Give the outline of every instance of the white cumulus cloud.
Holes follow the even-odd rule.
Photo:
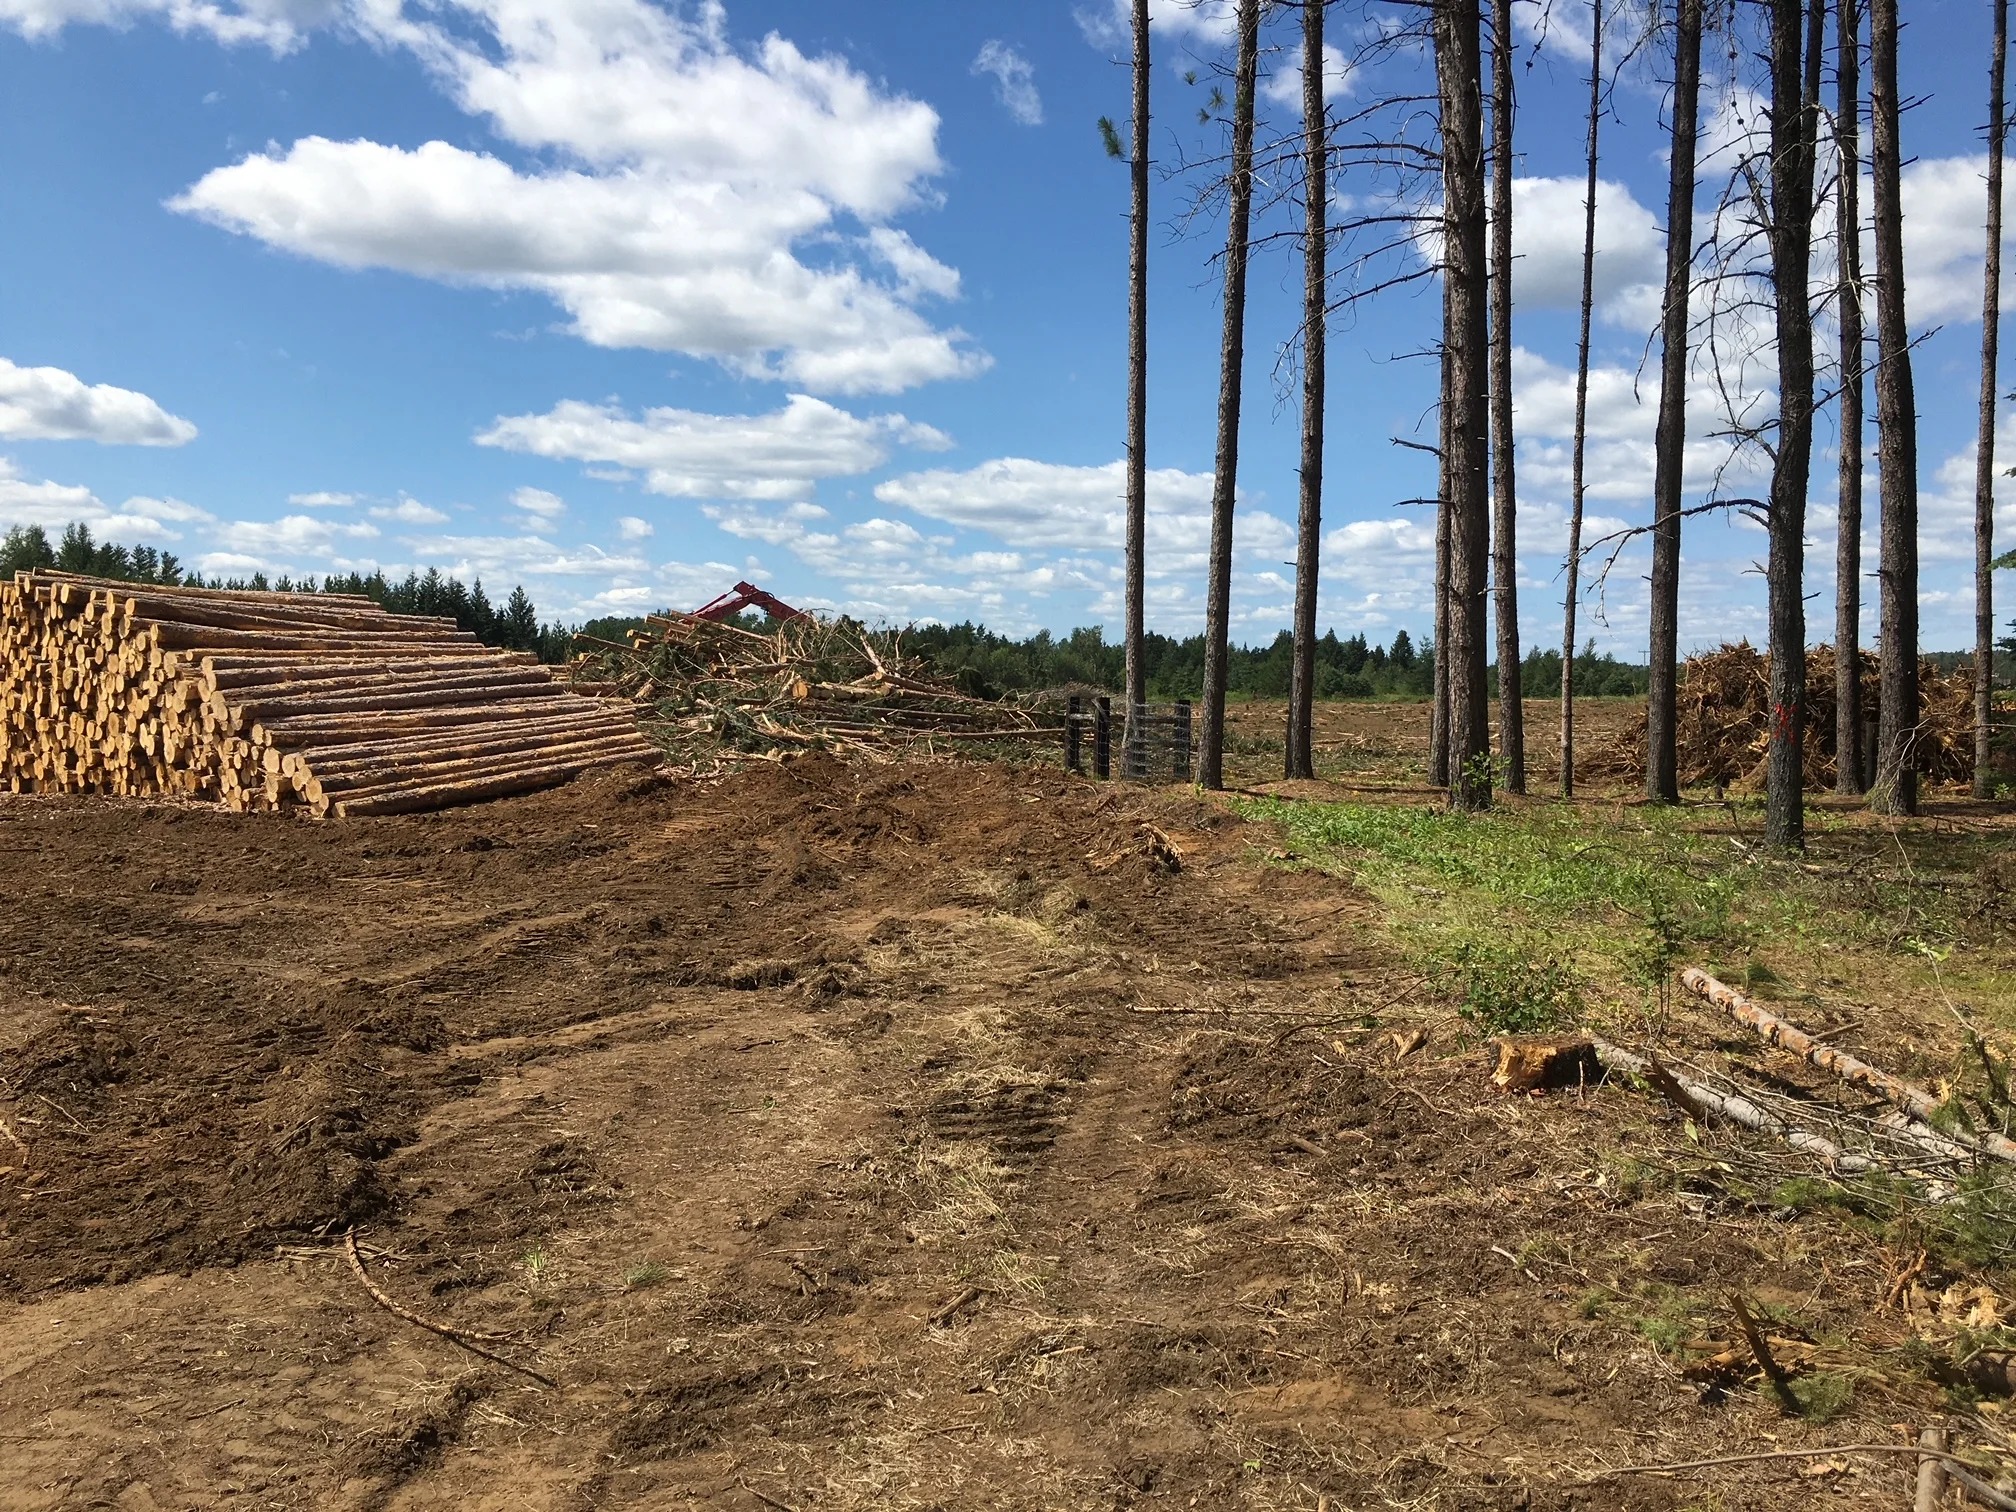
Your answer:
[[[564,499],[549,491],[528,486],[519,488],[512,493],[511,500],[514,507],[538,521],[550,523],[558,520],[568,512]]]
[[[1987,206],[1985,153],[1971,156],[1925,159],[1906,166],[1901,175],[1907,313],[1913,325],[1958,320],[1980,322],[1983,304]],[[2011,224],[2010,211],[2016,209],[2016,188],[2005,188],[2003,241],[2005,268],[2002,296],[2005,310],[2016,296],[2016,261],[2008,255],[2016,245],[2016,224]],[[1864,270],[1874,270],[1874,245],[1865,237]],[[1864,179],[1861,204],[1871,204],[1871,185]]]
[[[1576,309],[1580,303],[1587,181],[1580,176],[1515,178],[1513,185],[1514,304],[1527,309]],[[1656,321],[1663,281],[1666,237],[1662,224],[1621,182],[1598,179],[1593,290],[1597,308],[1608,319],[1639,323],[1649,296],[1651,317]]]
[[[479,444],[548,458],[614,465],[643,472],[648,490],[672,498],[804,499],[820,479],[863,473],[883,464],[896,444],[932,451],[951,445],[943,433],[895,414],[864,418],[802,393],[791,396],[783,408],[766,415],[718,415],[672,408],[650,408],[635,418],[615,406],[565,400],[545,414],[502,417],[475,438]]]
[[[1111,550],[1124,546],[1125,463],[1119,461],[1097,466],[1076,466],[1004,457],[964,471],[937,469],[906,474],[877,486],[876,499],[958,527],[984,531],[1015,547]],[[1148,541],[1159,571],[1201,560],[1209,542],[1212,475],[1171,469],[1150,469],[1147,474]],[[1248,504],[1238,511],[1234,536],[1240,548],[1273,550],[1293,539],[1283,521]]]
[[[172,208],[284,250],[347,267],[383,267],[445,281],[545,294],[571,315],[575,334],[595,345],[677,351],[718,361],[736,373],[833,393],[884,392],[980,372],[990,363],[957,328],[937,327],[914,307],[920,296],[956,294],[956,276],[886,224],[891,216],[930,201],[929,181],[942,169],[931,107],[880,88],[839,58],[809,57],[775,33],[751,50],[731,44],[720,4],[671,11],[641,0],[582,0],[562,6],[525,0],[473,0],[422,9],[384,0],[354,18],[376,42],[412,51],[462,110],[485,119],[504,141],[560,159],[536,171],[442,140],[408,148],[311,136],[214,170],[170,202]],[[865,225],[868,265],[834,255],[843,216]],[[874,276],[876,264],[893,267],[895,283]],[[820,249],[813,263],[797,255],[806,244]]]
[[[1181,39],[1220,45],[1229,43],[1237,34],[1237,0],[1150,0],[1150,28]],[[1128,38],[1131,24],[1131,0],[1089,0],[1074,11],[1075,19],[1088,41],[1098,46],[1111,46]]]
[[[1041,99],[1034,81],[1034,68],[1030,61],[1011,45],[991,39],[983,44],[971,67],[973,75],[991,75],[996,80],[998,98],[1011,117],[1020,124],[1031,126],[1042,125],[1044,117]]]
[[[655,527],[647,520],[632,516],[625,516],[618,519],[619,534],[624,541],[635,542],[651,538],[655,533]]]
[[[1298,113],[1301,109],[1306,63],[1306,44],[1297,43],[1285,64],[1261,83],[1260,93],[1277,104]],[[1348,96],[1351,92],[1354,70],[1342,49],[1326,41],[1323,47],[1323,96],[1326,102]]]
[[[446,523],[450,517],[445,512],[426,505],[417,500],[402,495],[395,504],[370,508],[368,512],[372,518],[404,524],[425,525]]]
[[[340,10],[339,0],[232,0],[222,5],[205,0],[0,0],[0,23],[31,39],[45,39],[72,24],[126,26],[145,20],[163,21],[177,32],[203,34],[225,44],[255,43],[283,53],[299,46],[308,30],[332,20]]]
[[[343,523],[308,515],[288,515],[274,521],[232,521],[219,526],[211,535],[224,552],[268,562],[320,558],[336,551],[342,543],[375,540],[381,535],[378,527],[367,522]]]
[[[440,564],[443,571],[467,581],[483,575],[495,580],[519,576],[550,576],[567,577],[617,573],[641,573],[650,570],[649,561],[633,554],[611,554],[591,545],[568,547],[531,534],[520,536],[442,536],[405,538],[404,544],[422,560]]]
[[[133,496],[117,507],[106,505],[88,487],[27,478],[11,458],[0,457],[0,527],[39,526],[51,534],[77,522],[88,526],[103,540],[180,542],[183,528],[213,523],[213,515],[181,500]]]
[[[52,367],[22,367],[0,357],[0,440],[89,440],[109,445],[180,446],[196,438],[197,430],[191,422],[170,414],[146,394],[105,384],[90,385],[64,369]]]

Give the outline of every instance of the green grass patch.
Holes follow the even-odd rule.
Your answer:
[[[1297,855],[1349,876],[1385,903],[1402,951],[1484,1032],[1557,1027],[1584,1012],[1656,1014],[1665,1009],[1675,968],[1696,962],[1755,994],[1797,1006],[1821,988],[1853,981],[1863,992],[1970,993],[1974,1010],[1988,1009],[2003,1029],[2016,1030],[2016,995],[2009,982],[2010,928],[1981,870],[2007,836],[1882,828],[1855,814],[1816,808],[1809,814],[1810,849],[1804,858],[1768,854],[1744,802],[1680,807],[1517,804],[1475,815],[1397,803],[1263,801],[1244,801],[1242,812],[1280,825]]]
[[[1592,984],[1657,998],[1676,963],[1710,941],[1724,947],[1741,936],[1738,913],[1747,885],[1703,855],[1709,848],[1670,814],[1654,811],[1624,827],[1579,809],[1526,808],[1475,815],[1399,805],[1262,802],[1247,805],[1248,813],[1282,824],[1299,852],[1352,875],[1388,905],[1408,955],[1458,1002],[1465,1018],[1485,1032],[1538,1032],[1565,1026],[1583,1014]]]

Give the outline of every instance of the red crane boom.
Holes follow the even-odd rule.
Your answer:
[[[762,609],[780,623],[806,617],[806,612],[792,607],[758,586],[744,581],[694,612],[697,617],[713,621],[725,621],[752,607]]]

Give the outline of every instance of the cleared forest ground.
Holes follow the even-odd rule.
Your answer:
[[[1392,796],[1297,785],[1292,801],[1120,788],[1003,766],[848,767],[816,757],[697,786],[615,775],[477,809],[330,825],[96,800],[0,798],[0,1112],[17,1143],[0,1143],[0,1507],[1115,1507],[1661,1509],[1903,1504],[1910,1463],[1841,1456],[1715,1470],[1711,1479],[1602,1478],[1614,1466],[1815,1444],[1892,1441],[1972,1404],[1939,1371],[2000,1334],[2007,1235],[1895,1223],[1835,1200],[1788,1151],[1685,1128],[1660,1102],[1618,1086],[1527,1099],[1497,1093],[1473,1015],[1478,941],[1565,963],[1575,1013],[1705,1055],[1749,1056],[1795,1087],[1802,1075],[1640,983],[1647,928],[1610,876],[1674,879],[1676,957],[1709,964],[1896,1070],[1962,1075],[1962,1035],[1938,988],[2008,1034],[2013,879],[1996,870],[2016,820],[1971,804],[1903,828],[1824,816],[1804,864],[1756,856],[1740,804],[1661,819],[1619,802],[1529,807],[1471,826]],[[1729,1291],[1756,1305],[1800,1374],[1797,1416],[1748,1383],[1691,1381],[1684,1371],[1727,1337]],[[476,1333],[550,1386],[396,1319],[367,1296],[339,1246],[354,1225],[374,1281],[408,1309]],[[1398,753],[1364,762],[1365,783],[1408,784],[1410,717],[1382,704],[1355,732]]]

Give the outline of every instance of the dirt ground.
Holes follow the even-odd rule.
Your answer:
[[[1612,1165],[1647,1100],[1623,1090],[1510,1099],[1490,1088],[1484,1051],[1435,1041],[1401,1060],[1377,1017],[1405,995],[1370,900],[1336,878],[1268,863],[1273,834],[1182,792],[1122,789],[1006,765],[851,768],[814,756],[701,785],[616,773],[546,794],[437,815],[326,824],[97,800],[0,798],[0,1118],[0,1508],[893,1508],[1722,1509],[1904,1505],[1908,1464],[1875,1460],[1735,1468],[1709,1483],[1593,1473],[1631,1463],[1880,1435],[1915,1408],[1872,1394],[1827,1429],[1781,1417],[1751,1394],[1702,1393],[1638,1332],[1581,1304],[1591,1288],[1742,1287],[1839,1331],[1866,1327],[1883,1270],[1812,1231],[1619,1188]],[[493,1340],[479,1357],[374,1304],[339,1245],[353,1227],[375,1284],[411,1311]]]
[[[1423,700],[1337,700],[1314,705],[1314,762],[1319,776],[1341,784],[1390,791],[1425,788],[1428,769],[1429,705]],[[1258,784],[1280,778],[1286,706],[1281,700],[1255,700],[1228,704],[1228,777]],[[1614,785],[1589,771],[1590,757],[1607,749],[1644,711],[1642,698],[1583,698],[1576,701],[1576,745],[1581,785],[1594,793]],[[1561,741],[1559,699],[1528,698],[1523,702],[1530,792],[1551,793],[1559,783]],[[1490,728],[1493,750],[1500,745],[1495,701]]]

